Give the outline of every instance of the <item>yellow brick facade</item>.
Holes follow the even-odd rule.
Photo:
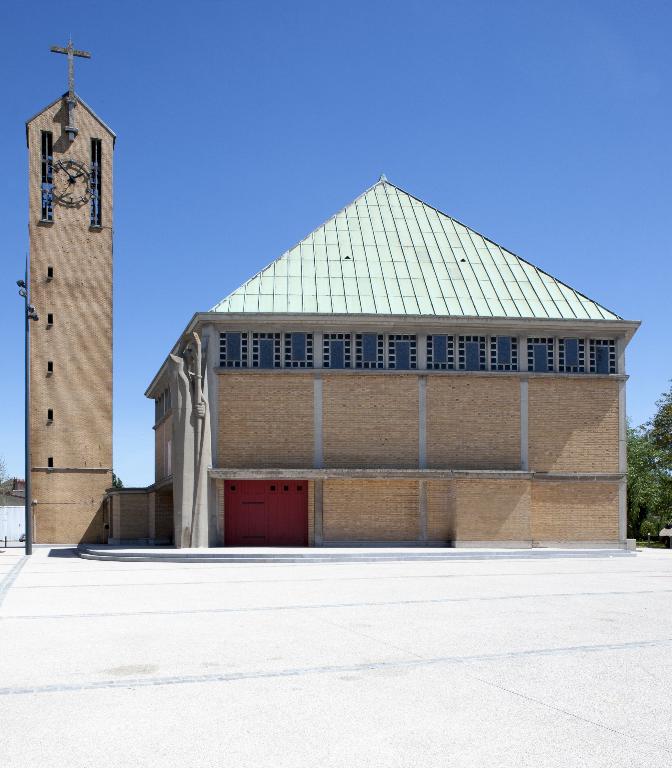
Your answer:
[[[311,374],[286,376],[281,374],[220,374],[218,383],[219,398],[218,465],[231,467],[307,467],[313,464],[313,378]]]
[[[325,466],[340,467],[412,468],[418,466],[418,382],[416,376],[372,375],[323,375],[323,449]]]
[[[70,472],[64,473],[35,471],[33,475],[33,498],[38,500],[34,514],[34,534],[36,542],[61,543],[74,543],[80,541],[92,543],[100,543],[107,540],[108,532],[104,527],[104,504],[101,486],[109,485],[108,474]]]
[[[449,481],[428,481],[428,539],[434,541],[451,541],[462,543],[499,541],[503,542],[531,543],[530,517],[531,513],[531,482],[527,480],[456,479]]]
[[[113,136],[80,104],[75,111],[79,134],[71,145],[63,130],[67,117],[65,102],[61,99],[28,123],[29,169],[29,228],[31,271],[31,299],[40,317],[32,325],[31,376],[32,380],[31,409],[32,467],[45,467],[52,456],[55,470],[50,473],[32,471],[32,496],[36,500],[35,513],[36,542],[66,543],[101,540],[105,535],[99,510],[106,489],[111,485],[112,449],[112,170]],[[102,228],[90,228],[89,203],[71,209],[55,202],[52,223],[41,223],[41,134],[41,130],[53,132],[54,160],[73,158],[89,169],[91,161],[91,137],[102,140]],[[99,474],[81,471],[99,467],[108,470]],[[53,409],[53,423],[47,423],[47,409]],[[47,373],[47,361],[53,361],[53,373]],[[47,277],[48,267],[53,267],[53,280]],[[53,314],[53,325],[48,326],[48,315]]]
[[[417,481],[394,480],[325,480],[323,486],[323,529],[325,542],[354,541],[416,541],[419,535],[419,489]]]
[[[532,484],[532,536],[535,541],[615,541],[619,538],[618,523],[618,483],[596,482],[540,481]]]
[[[531,378],[529,385],[529,469],[540,472],[619,472],[619,383],[613,380],[552,377]]]
[[[475,469],[518,469],[520,465],[520,388],[518,378],[499,374],[494,376],[464,376],[436,375],[427,377],[427,467],[432,468]]]
[[[155,426],[155,481],[162,480],[170,475],[171,465],[170,451],[172,440],[172,417],[169,413],[160,423]]]

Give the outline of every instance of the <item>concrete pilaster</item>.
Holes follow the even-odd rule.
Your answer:
[[[313,384],[313,390],[314,422],[313,427],[314,441],[313,462],[314,468],[321,468],[323,465],[323,380],[318,372],[314,377]]]
[[[528,409],[528,380],[522,377],[520,380],[520,466],[521,470],[526,471],[529,469],[529,458],[528,454],[529,432]]]
[[[315,546],[322,546],[324,541],[323,524],[323,481],[319,479],[314,481],[314,542]]]
[[[156,536],[156,493],[151,491],[148,495],[148,537],[150,541],[155,540]]]
[[[425,469],[427,465],[426,446],[426,394],[427,376],[418,376],[418,404],[419,408],[418,419],[418,465],[420,469]]]

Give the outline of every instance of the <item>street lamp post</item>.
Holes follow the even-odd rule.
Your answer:
[[[35,321],[39,319],[34,307],[30,304],[28,266],[27,262],[25,279],[17,281],[20,296],[24,297],[25,311],[25,555],[32,555],[33,531],[32,508],[31,477],[30,426],[30,320]]]

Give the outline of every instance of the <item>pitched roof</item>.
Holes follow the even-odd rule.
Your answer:
[[[480,234],[387,181],[383,175],[377,183],[212,308],[214,312],[331,313],[475,317],[598,319],[620,319],[617,315]]]
[[[102,127],[110,133],[113,139],[113,143],[116,142],[116,134],[95,112],[77,93],[74,94],[78,104],[81,104]],[[65,93],[55,99],[31,117],[25,121],[26,133],[26,138],[28,138],[28,126],[31,122],[60,101],[64,99],[68,96],[67,90]]]

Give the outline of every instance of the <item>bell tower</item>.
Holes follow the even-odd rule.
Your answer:
[[[30,458],[35,542],[47,543],[103,542],[106,538],[102,506],[105,490],[112,485],[112,319],[113,155],[115,135],[74,90],[74,57],[90,58],[89,52],[74,50],[71,40],[67,47],[50,49],[68,56],[68,91],[26,122],[28,153],[29,272],[30,298],[40,317],[31,327]]]

